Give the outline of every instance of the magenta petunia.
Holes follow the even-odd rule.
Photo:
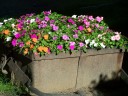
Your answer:
[[[71,49],[69,50],[74,50],[76,48],[74,47],[76,46],[72,45],[68,47]]]
[[[15,46],[17,45],[17,39],[13,39],[12,41],[12,45]]]
[[[19,42],[18,46],[19,44],[19,47],[23,47],[24,45],[24,43],[23,42]]]
[[[79,26],[78,28],[81,32],[82,30],[83,32],[84,28],[83,26]]]
[[[63,46],[61,45],[57,45],[57,49],[62,50],[63,48]]]
[[[21,34],[20,33],[16,33],[15,36],[16,40],[17,39],[21,37]]]
[[[30,34],[30,38],[36,38],[37,40],[37,35],[36,34],[32,34],[31,36]]]
[[[69,23],[74,24],[75,24],[74,20],[71,18],[69,18],[68,21]]]

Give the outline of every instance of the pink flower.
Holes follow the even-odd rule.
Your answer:
[[[100,25],[99,30],[103,30],[104,28],[105,27],[101,26]]]
[[[57,36],[55,36],[54,35],[53,40],[56,40],[57,38]]]
[[[57,31],[59,27],[54,25],[52,27],[54,31]]]
[[[50,20],[48,16],[45,16],[44,20],[45,18],[45,21],[49,21]]]
[[[51,10],[49,11],[45,11],[43,12],[45,16],[46,14],[47,16],[51,14]]]
[[[75,34],[74,33],[73,38],[78,38],[78,36],[79,35]]]
[[[95,24],[96,28],[100,27],[99,26],[99,24]]]
[[[61,45],[57,45],[57,49],[62,50],[63,48],[63,46]]]
[[[116,39],[115,36],[112,36],[111,39],[113,41],[117,40]]]
[[[82,47],[84,46],[84,43],[80,42],[79,41],[79,46]]]
[[[115,35],[115,38],[117,41],[120,40],[120,35]]]
[[[96,19],[96,21],[101,22],[103,19],[103,17],[101,17],[97,16]]]
[[[63,35],[62,38],[64,40],[69,40],[69,37],[67,35]]]
[[[83,32],[84,28],[83,26],[79,26],[78,28],[81,32],[82,30]]]
[[[116,41],[120,40],[120,35],[118,34],[119,35],[112,36],[111,39],[113,41],[118,40]]]
[[[89,27],[90,26],[90,22],[85,22],[86,27]]]
[[[93,21],[94,20],[93,16],[89,16],[89,18],[88,16],[89,20]]]
[[[17,45],[17,40],[15,39],[12,40],[12,45],[15,46]]]
[[[75,42],[70,42],[70,46],[75,45]]]
[[[71,45],[69,46],[70,50],[74,50],[75,48],[75,46],[73,45]]]

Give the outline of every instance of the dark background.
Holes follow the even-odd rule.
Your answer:
[[[79,15],[83,14],[87,15],[102,16],[103,16],[105,21],[110,27],[112,29],[116,31],[122,32],[122,34],[128,37],[128,6],[127,0],[0,0],[0,18],[11,18],[9,17],[17,18],[21,15],[23,15],[29,13],[35,13],[37,14],[45,10],[50,10],[66,15],[75,15],[73,14]],[[128,70],[127,62],[127,57],[128,55],[126,55],[125,58],[126,60],[123,61],[125,61],[124,68]]]

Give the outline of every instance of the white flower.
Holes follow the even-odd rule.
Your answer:
[[[8,20],[4,20],[5,24]]]
[[[97,47],[98,45],[98,43],[96,43],[95,42],[94,47]]]
[[[90,42],[90,46],[94,45],[95,44],[95,40],[93,40]]]
[[[76,18],[77,16],[78,15],[73,15],[72,18]]]
[[[107,47],[102,43],[100,43],[101,47],[103,48]]]
[[[90,39],[86,39],[88,40],[85,40],[86,46],[90,41]]]
[[[10,20],[12,20],[12,18],[7,19]]]
[[[2,27],[3,23],[1,21],[0,23],[0,27]]]
[[[15,24],[11,24],[12,28],[16,27],[15,26]]]
[[[31,23],[35,22],[35,19],[31,19],[30,22]]]
[[[12,37],[7,37],[6,39],[7,43],[9,41],[11,41]]]

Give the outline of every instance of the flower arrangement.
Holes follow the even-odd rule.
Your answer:
[[[121,35],[121,32],[115,32],[109,29],[108,25],[104,22],[103,17],[98,16],[94,18],[93,16],[84,15],[76,16],[78,15],[68,16],[63,16],[62,14],[54,13],[56,12],[51,13],[51,11],[43,11],[42,13],[37,15],[33,14],[27,14],[22,16],[18,19],[10,18],[1,22],[0,23],[0,38],[4,39],[5,44],[8,44],[17,50],[25,55],[26,55],[32,52],[37,55],[37,54],[42,55],[53,53],[68,52],[77,51],[81,50],[85,52],[89,49],[93,49],[112,48],[123,48],[127,49],[128,40],[125,36]]]

